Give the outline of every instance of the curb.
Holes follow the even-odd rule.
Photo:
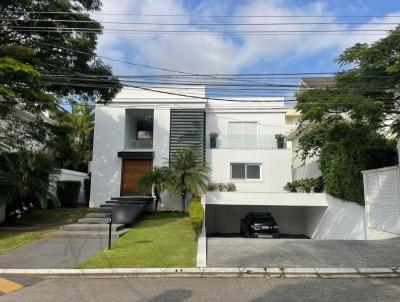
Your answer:
[[[104,278],[123,277],[212,277],[216,278],[221,277],[228,277],[235,278],[239,277],[262,278],[357,278],[368,277],[372,278],[381,277],[389,278],[396,277],[400,277],[400,267],[380,268],[284,268],[249,268],[245,267],[241,268],[217,268],[209,267],[207,268],[126,268],[104,269],[0,269],[0,275],[39,275],[49,277],[67,278],[68,277],[100,277]]]

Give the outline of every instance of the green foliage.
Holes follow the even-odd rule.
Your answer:
[[[57,184],[57,195],[63,207],[76,207],[78,203],[81,184],[81,182],[79,181],[58,181]]]
[[[218,137],[218,133],[214,132],[211,132],[209,135],[210,139],[216,139]]]
[[[297,181],[292,181],[294,182],[287,182],[285,186],[284,185],[284,190],[290,192],[297,192],[298,185]]]
[[[201,153],[196,150],[190,149],[181,149],[172,156],[170,163],[170,169],[168,185],[169,190],[181,193],[182,211],[186,212],[185,200],[188,192],[198,197],[207,187],[208,173],[210,169],[206,162],[204,161]]]
[[[85,172],[87,172],[88,167],[88,163],[92,158],[94,123],[94,117],[93,106],[84,103],[82,104],[75,104],[71,106],[71,112],[64,112],[59,114],[59,124],[55,131],[56,135],[52,145],[55,151],[55,156],[59,163],[60,167]]]
[[[326,192],[334,196],[345,200],[357,202],[363,205],[363,184],[361,171],[388,166],[396,165],[397,161],[397,155],[395,142],[386,138],[368,125],[347,121],[326,121],[307,127],[301,134],[299,141],[303,157],[308,154],[315,155],[319,155],[319,163],[322,174]]]
[[[189,215],[193,231],[195,236],[194,235],[195,240],[197,239],[202,230],[203,223],[204,219],[204,210],[202,205],[199,199],[193,199],[189,206]]]
[[[212,182],[208,182],[207,186],[207,190],[210,191],[214,191],[218,189],[218,185],[216,183]]]
[[[4,152],[0,154],[0,192],[1,198],[9,203],[8,210],[20,209],[31,204],[37,208],[57,207],[59,203],[57,198],[49,188],[52,181],[54,181],[54,176],[58,171],[54,169],[53,161],[47,154],[39,152],[27,151],[20,151],[18,152]]]
[[[121,86],[116,78],[112,77],[111,68],[103,63],[96,55],[97,38],[101,31],[101,24],[92,19],[88,13],[99,10],[102,2],[95,0],[32,1],[28,0],[1,0],[0,5],[3,20],[0,36],[0,118],[6,123],[1,129],[1,136],[0,147],[5,148],[34,150],[38,144],[47,144],[51,137],[52,132],[43,122],[43,111],[56,111],[56,100],[65,101],[76,100],[105,103],[110,102]],[[72,23],[68,21],[82,21],[78,27],[85,29],[95,29],[99,31],[85,32],[70,30],[61,32],[48,30],[36,31],[33,35],[32,31],[21,31],[18,27],[25,26],[70,28]],[[98,88],[91,85],[84,85],[91,83],[87,78],[86,74],[93,75],[103,75],[113,84]],[[32,15],[32,12],[46,12],[53,11],[66,12],[58,14]],[[20,116],[19,112],[26,112],[30,116],[29,120]],[[32,19],[44,19],[39,22]],[[37,18],[43,15],[47,18]],[[25,130],[30,130],[27,136]]]
[[[276,134],[275,137],[275,139],[280,140],[281,140],[285,138],[285,135],[283,134]]]
[[[149,189],[149,188],[153,187],[153,190],[155,198],[155,207],[154,211],[157,212],[158,205],[161,201],[161,196],[162,192],[166,189],[168,180],[171,173],[168,167],[153,167],[153,169],[144,174],[142,178],[139,180],[138,185],[143,188]]]
[[[322,177],[317,177],[319,178],[312,178],[296,180],[289,182],[284,186],[284,190],[290,192],[297,192],[301,190],[302,190],[308,193],[312,190],[314,190],[314,192],[322,192],[324,188]]]
[[[398,67],[400,60],[400,26],[390,32],[388,36],[370,45],[364,44],[358,44],[344,51],[336,60],[340,66],[350,67],[336,76],[334,86],[323,90],[319,89],[302,92],[297,95],[297,108],[302,114],[302,124],[300,130],[299,144],[303,160],[314,155],[319,156],[319,162],[326,191],[336,197],[346,200],[353,201],[363,204],[363,195],[362,170],[373,169],[397,164],[397,157],[394,142],[388,138],[400,133],[400,120],[399,101],[397,93],[400,82],[400,71]],[[384,137],[381,133],[388,133],[388,124],[392,133]]]
[[[217,183],[217,186],[218,190],[222,192],[227,190],[226,184],[222,183]]]
[[[234,183],[230,182],[226,184],[226,189],[229,193],[230,192],[236,191],[236,185]]]

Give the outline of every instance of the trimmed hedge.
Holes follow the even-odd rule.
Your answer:
[[[76,207],[78,203],[81,184],[81,182],[79,181],[58,181],[57,184],[57,195],[61,203],[62,207]]]
[[[189,215],[193,231],[194,231],[194,239],[196,240],[201,232],[202,230],[203,223],[204,219],[204,210],[199,198],[194,198],[190,204],[189,207],[188,212],[189,210]]]

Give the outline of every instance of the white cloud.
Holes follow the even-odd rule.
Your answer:
[[[360,35],[288,35],[260,36],[243,35],[234,39],[228,36],[216,35],[134,35],[126,33],[104,34],[99,41],[99,54],[119,59],[123,59],[140,63],[197,73],[233,73],[257,64],[264,64],[266,70],[271,69],[273,65],[283,61],[287,63],[303,58],[308,58],[323,52],[338,53],[357,42],[370,43],[384,36]],[[174,15],[205,14],[210,15],[232,13],[239,15],[333,15],[322,2],[317,1],[309,5],[304,5],[300,7],[287,7],[287,1],[278,0],[266,1],[250,1],[243,5],[233,9],[216,1],[202,2],[194,11],[187,11],[181,0],[172,0],[155,1],[147,0],[121,0],[117,2],[113,0],[103,0],[104,5],[102,11],[108,13],[176,14]],[[331,30],[346,29],[348,25],[337,25],[333,24],[321,25],[246,26],[232,26],[230,30],[312,30],[327,29]],[[190,17],[148,17],[115,15],[97,17],[104,21],[147,22],[170,23],[192,23]],[[284,17],[267,19],[255,18],[248,18],[228,19],[232,21],[247,23],[274,22],[335,22],[337,18],[299,18]],[[151,26],[104,24],[106,28],[132,29],[193,30],[204,29],[204,27],[193,25],[187,26]],[[110,63],[114,68],[116,73],[134,74],[137,69],[129,65]],[[355,28],[362,29],[371,29],[388,28],[388,25],[372,25],[364,24]],[[373,22],[386,22],[388,18],[370,21]],[[206,18],[202,21],[221,21],[221,19],[210,20]]]

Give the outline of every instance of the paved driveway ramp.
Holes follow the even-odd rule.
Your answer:
[[[207,266],[212,267],[385,267],[400,266],[400,238],[373,241],[355,240],[318,240],[296,239],[261,239],[239,238],[208,238],[207,255]]]

